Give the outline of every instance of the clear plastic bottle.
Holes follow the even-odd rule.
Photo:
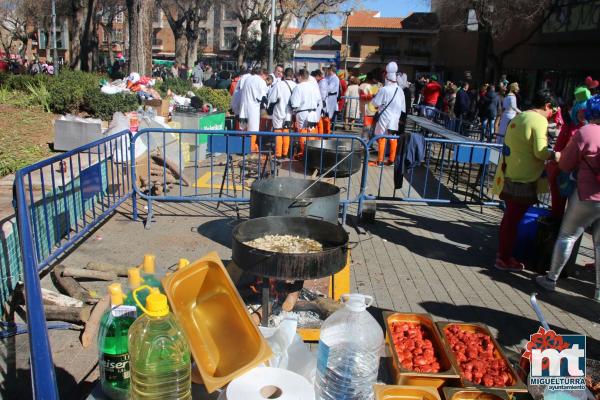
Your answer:
[[[337,311],[324,321],[321,330],[317,358],[317,375],[315,381],[316,400],[368,400],[374,397],[372,386],[376,382],[381,352],[384,342],[383,331],[379,324],[365,309],[373,303],[373,297],[359,294],[348,294],[341,297],[345,307]]]
[[[129,398],[130,378],[130,358],[128,350],[128,330],[136,318],[136,307],[123,306],[124,295],[120,283],[114,283],[109,286],[109,293],[111,297],[111,309],[106,312],[101,319],[98,340],[99,361],[101,386],[104,393],[108,398],[115,400],[124,400]]]
[[[140,290],[149,290],[150,294],[146,297],[146,307],[138,304],[145,313],[130,326],[128,339],[130,357],[131,373],[131,399],[184,400],[191,400],[191,359],[188,344],[181,328],[170,311],[167,301],[167,297],[156,289],[148,286],[141,286],[133,292],[134,298],[139,302],[137,295]]]

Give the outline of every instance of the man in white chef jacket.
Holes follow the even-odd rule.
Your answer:
[[[258,67],[252,70],[252,74],[241,83],[242,87],[240,91],[240,104],[239,111],[240,129],[243,131],[256,132],[260,130],[260,109],[263,98],[267,95],[266,73]],[[251,135],[251,148],[253,152],[258,151],[258,146],[256,142],[256,135]]]
[[[391,62],[386,67],[386,73],[385,86],[381,88],[371,102],[378,110],[379,118],[375,127],[374,135],[398,135],[399,122],[402,113],[406,111],[404,94],[397,81],[397,75],[398,67],[395,62]],[[378,157],[377,162],[369,162],[369,165],[382,165],[384,161],[386,142],[385,138],[378,139]],[[391,139],[390,144],[389,158],[385,165],[393,165],[396,156],[397,144],[397,139]]]
[[[290,98],[290,104],[296,119],[296,130],[300,133],[316,133],[316,127],[319,120],[319,113],[318,115],[319,106],[322,102],[321,96],[317,84],[312,80],[308,71],[303,69],[298,72],[298,84],[294,89]],[[306,138],[300,138],[301,152],[298,156],[302,158]]]
[[[340,82],[336,72],[336,66],[333,64],[325,69],[326,75],[324,79],[324,84],[320,84],[322,97],[324,102],[325,112],[323,119],[323,133],[327,134],[331,133],[331,125],[338,110],[338,99],[340,87]]]
[[[274,132],[289,132],[291,127],[292,115],[292,110],[290,106],[290,99],[293,91],[296,86],[294,79],[294,72],[292,68],[287,68],[282,79],[273,84],[273,89],[269,92],[268,103],[270,105],[275,104],[271,118]],[[276,136],[275,156],[278,158],[285,157],[289,152],[290,136]]]
[[[232,96],[232,100],[231,107],[239,123],[239,117],[241,101],[241,91],[244,85],[246,79],[251,75],[249,71],[244,64],[240,70],[241,74],[238,81]],[[235,129],[239,129],[239,125],[238,127]]]

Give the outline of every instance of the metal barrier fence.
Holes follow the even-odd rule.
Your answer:
[[[370,183],[376,182],[377,192],[364,196],[359,207],[360,212],[363,200],[379,200],[417,202],[437,204],[470,204],[495,206],[499,204],[491,193],[491,188],[498,163],[502,145],[469,141],[459,141],[428,137],[415,132],[400,137],[387,135],[375,137],[369,141],[368,146],[372,147],[380,138],[400,140],[397,148],[401,149],[405,146],[413,146],[410,152],[415,151],[415,158],[405,159],[402,177],[398,174],[394,177],[394,170],[383,166],[377,167],[379,171],[375,178],[371,177]],[[415,142],[408,142],[409,135],[415,136]],[[422,151],[422,161],[417,154]],[[392,181],[392,186],[386,183]],[[401,195],[396,194],[401,189]],[[420,146],[420,150],[414,146]]]
[[[347,96],[342,96],[341,99],[344,100],[344,107],[336,113],[336,117],[332,125],[333,129],[338,129],[343,128],[347,131],[346,127],[353,127],[362,128],[364,125],[364,110],[361,106],[361,101],[359,97]],[[346,118],[348,118],[348,122],[346,125]]]
[[[149,228],[153,215],[153,201],[231,203],[239,215],[238,203],[249,202],[250,184],[253,180],[284,174],[288,176],[304,178],[311,175],[317,170],[319,174],[327,172],[328,167],[341,163],[328,175],[344,194],[340,202],[342,207],[342,222],[346,221],[347,205],[358,202],[365,192],[368,160],[367,143],[356,135],[257,132],[150,129],[143,129],[132,138],[131,158],[144,161],[132,165],[132,180],[134,195],[148,202],[148,212],[145,225]],[[289,149],[275,160],[277,142],[289,139]],[[306,139],[303,160],[293,160],[296,153],[301,150],[300,141]],[[133,218],[138,219],[138,203],[134,201]],[[340,173],[341,169],[353,171],[347,176]],[[162,157],[169,159],[167,164],[162,161]],[[256,140],[253,150],[253,136]]]
[[[413,105],[413,113],[423,116],[451,130],[468,138],[479,140],[483,139],[482,128],[478,122],[461,118],[457,118],[436,108],[422,105]]]
[[[41,293],[39,272],[64,253],[112,213],[115,209],[132,195],[128,147],[131,135],[128,131],[124,131],[34,164],[17,171],[15,181],[16,208],[21,250],[23,258],[23,268],[29,337],[33,398],[59,399]]]

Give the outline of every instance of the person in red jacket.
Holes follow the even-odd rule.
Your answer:
[[[435,110],[437,104],[439,99],[442,94],[442,89],[441,85],[437,81],[437,75],[432,75],[423,90],[423,104],[425,109],[424,113],[426,117],[432,117],[432,111]]]

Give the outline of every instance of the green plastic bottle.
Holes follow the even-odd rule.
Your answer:
[[[143,312],[140,307],[139,308],[133,297],[133,291],[139,287],[140,287],[143,281],[141,277],[140,269],[136,267],[128,268],[128,281],[129,291],[126,295],[124,302],[127,305],[136,307],[137,311],[137,315],[142,316]],[[144,292],[138,295],[141,304],[144,304],[148,293]]]
[[[111,297],[111,309],[104,314],[101,320],[98,336],[98,344],[101,387],[106,396],[114,400],[129,399],[130,377],[130,358],[128,350],[128,330],[136,318],[136,307],[122,305],[125,297],[119,282],[109,285],[109,293]]]
[[[170,312],[166,296],[154,288],[144,285],[133,291],[133,297],[145,313],[130,326],[128,339],[131,362],[131,399],[158,399],[186,400],[191,399],[191,358],[187,341],[180,326]],[[139,303],[138,292],[145,289],[151,292],[146,299],[145,308]]]
[[[142,277],[145,284],[151,287],[158,288],[163,293],[161,282],[156,278],[155,271],[155,255],[151,254],[145,254],[144,257],[142,267]],[[144,302],[141,303],[144,304]]]

